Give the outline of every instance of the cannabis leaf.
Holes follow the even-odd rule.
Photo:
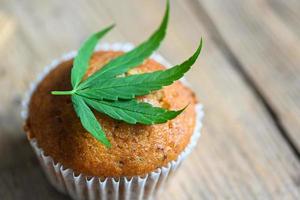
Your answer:
[[[158,107],[154,107],[150,104],[142,102],[138,102],[134,99],[126,101],[104,101],[85,98],[86,103],[98,111],[106,114],[115,119],[124,121],[130,124],[134,124],[139,123],[148,125],[162,123],[166,122],[170,119],[174,118],[184,110],[184,109],[177,111],[169,111]]]
[[[110,78],[128,71],[130,69],[139,65],[155,51],[159,46],[162,40],[164,39],[168,22],[169,14],[169,1],[167,1],[166,11],[162,22],[158,29],[151,35],[149,39],[138,46],[134,49],[112,60],[101,68],[102,69],[98,71],[91,75],[87,80],[83,82],[79,88],[87,87],[92,85],[100,80],[104,80],[105,79]]]
[[[106,137],[101,127],[96,118],[91,110],[87,105],[83,98],[77,95],[72,95],[72,99],[73,105],[78,117],[79,117],[84,128],[90,133],[97,139],[102,142],[102,143],[108,147],[110,146],[110,143]]]
[[[93,85],[87,88],[81,90],[79,89],[76,93],[84,97],[102,100],[104,99],[108,100],[129,99],[135,98],[136,96],[140,96],[148,94],[153,91],[161,89],[164,86],[170,85],[175,81],[181,78],[190,68],[195,62],[200,53],[202,46],[202,39],[198,48],[194,54],[187,60],[181,64],[166,70],[157,71],[150,73],[139,74],[126,77],[116,77],[109,79],[101,79]],[[103,70],[99,70],[100,72]]]
[[[112,25],[92,35],[84,44],[79,50],[78,55],[75,57],[72,70],[71,73],[71,81],[73,88],[77,87],[81,81],[89,65],[89,61],[91,56],[93,53],[95,47],[99,40],[115,26],[113,25]]]
[[[52,91],[52,95],[71,95],[74,109],[81,122],[83,127],[98,140],[103,143],[106,147],[110,147],[111,145],[94,114],[91,109],[92,108],[113,118],[130,124],[134,124],[138,123],[147,125],[163,123],[174,118],[182,112],[185,108],[175,111],[163,109],[144,102],[138,102],[135,97],[148,94],[163,87],[171,84],[182,77],[191,67],[194,64],[200,53],[202,48],[202,38],[196,52],[188,59],[182,63],[166,70],[162,70],[149,73],[139,74],[123,77],[116,76],[138,66],[156,50],[165,36],[168,22],[169,10],[169,0],[167,3],[164,17],[159,27],[150,37],[150,38],[132,50],[110,61],[99,70],[85,80],[82,80],[86,72],[89,65],[89,61],[94,51],[95,46],[102,37],[113,28],[113,25],[106,28],[101,31],[94,34],[83,44],[74,60],[71,75],[71,82],[73,89],[70,91]]]

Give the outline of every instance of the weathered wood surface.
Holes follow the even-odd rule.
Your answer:
[[[277,123],[282,127],[282,131],[289,135],[294,142],[297,149],[300,150],[300,58],[300,34],[299,36],[300,26],[292,22],[295,20],[299,23],[300,19],[300,5],[299,0],[297,5],[290,5],[298,9],[295,16],[298,20],[291,18],[286,20],[278,15],[276,10],[270,9],[272,6],[276,8],[285,6],[278,4],[272,1],[262,1],[258,0],[250,1],[244,1],[234,0],[229,4],[222,4],[222,0],[215,1],[206,0],[201,1],[202,9],[210,16],[211,20],[216,27],[226,47],[222,47],[223,51],[238,61],[234,64],[243,69],[260,95],[269,106],[271,111],[278,119]],[[293,16],[291,9],[288,13]],[[282,4],[288,4],[288,1]],[[293,23],[291,25],[287,22]]]
[[[300,199],[300,184],[299,131],[299,82],[300,47],[299,36],[299,1],[234,1],[230,3],[223,1],[172,0],[171,18],[167,37],[158,51],[173,63],[178,63],[191,54],[196,47],[201,35],[205,40],[203,53],[195,66],[187,76],[205,107],[206,113],[203,135],[196,149],[181,168],[159,199]],[[118,26],[106,37],[105,41],[129,41],[136,44],[143,40],[157,27],[164,10],[164,1],[112,0],[98,1],[70,0],[66,1],[56,0],[50,1],[28,0],[23,1],[11,0],[0,0],[0,83],[1,89],[0,114],[0,199],[69,199],[54,190],[46,180],[21,129],[22,122],[19,116],[21,98],[29,83],[45,65],[62,54],[77,48],[89,34],[115,21]]]

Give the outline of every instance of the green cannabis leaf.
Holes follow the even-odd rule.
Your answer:
[[[79,117],[84,128],[90,133],[98,140],[102,142],[105,146],[109,147],[111,146],[102,129],[96,118],[91,110],[87,105],[84,99],[81,97],[77,95],[72,95],[72,99],[73,105],[78,117]]]
[[[100,79],[88,88],[83,89],[79,89],[76,93],[84,97],[102,100],[104,99],[108,100],[129,99],[135,98],[136,96],[140,96],[148,94],[154,90],[158,90],[165,86],[172,84],[176,80],[180,79],[190,68],[195,62],[197,58],[200,53],[202,46],[202,39],[198,48],[194,54],[187,60],[181,64],[166,70],[157,71],[150,73],[139,74],[126,77],[114,77],[110,79]]]
[[[164,39],[168,22],[169,14],[169,0],[167,3],[165,14],[160,26],[150,37],[149,39],[138,46],[134,49],[112,60],[101,68],[102,69],[98,71],[91,75],[87,80],[83,82],[79,88],[83,88],[92,85],[100,80],[104,80],[105,79],[110,78],[128,71],[130,69],[139,65],[155,51],[159,46],[162,40]]]
[[[79,50],[78,55],[75,57],[72,70],[71,73],[71,81],[73,88],[76,88],[79,84],[83,77],[89,65],[89,61],[91,56],[93,53],[95,47],[99,40],[115,26],[113,25],[110,26],[92,35],[84,44]]]
[[[138,102],[134,99],[126,101],[105,101],[90,99],[86,99],[86,103],[98,111],[106,114],[115,119],[124,121],[130,124],[134,124],[139,123],[148,125],[160,123],[164,123],[170,119],[174,118],[183,111],[183,109],[178,111],[170,111],[160,108],[156,107],[152,107],[152,105],[147,103],[142,102]]]
[[[200,53],[202,48],[202,38],[196,52],[188,59],[182,63],[166,70],[162,70],[149,73],[139,74],[122,77],[117,76],[133,68],[138,66],[156,50],[165,36],[169,17],[169,0],[167,0],[165,14],[159,28],[144,42],[132,50],[110,61],[99,70],[83,81],[82,80],[86,72],[89,65],[89,61],[94,51],[95,46],[102,37],[114,27],[112,25],[94,34],[83,44],[74,60],[71,75],[71,82],[73,89],[70,91],[52,91],[51,94],[56,95],[71,95],[74,108],[84,128],[98,140],[107,147],[111,146],[91,108],[107,115],[114,119],[123,121],[130,124],[134,124],[138,123],[147,125],[164,123],[180,114],[186,108],[176,111],[172,111],[157,107],[153,107],[150,103],[138,102],[135,97],[148,94],[165,86],[170,85],[175,81],[181,78],[191,67],[194,64]]]

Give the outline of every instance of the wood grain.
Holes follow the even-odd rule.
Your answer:
[[[208,1],[200,1],[203,8],[210,16],[216,27],[223,26],[217,29],[228,47],[227,51],[231,51],[239,62],[241,68],[243,68],[255,85],[258,91],[267,102],[278,119],[278,123],[282,123],[283,131],[290,136],[294,142],[299,154],[300,148],[300,114],[300,78],[300,38],[298,32],[296,23],[299,23],[299,14],[293,15],[293,10],[300,7],[300,1],[294,2],[287,6],[289,1],[282,1],[287,11],[291,16],[298,16],[297,22],[293,22],[292,17],[290,21],[276,13],[270,6],[267,1],[241,1],[235,0],[228,4],[222,4],[222,1]],[[293,24],[287,25],[286,20]],[[276,5],[274,2],[270,5]],[[296,28],[290,29],[291,26]]]
[[[165,191],[158,197],[161,199],[299,199],[300,162],[282,136],[264,104],[228,56],[212,31],[198,12],[198,1],[188,1],[172,0],[171,5],[171,17],[167,37],[158,51],[173,63],[180,63],[195,50],[201,35],[205,40],[203,52],[198,62],[187,76],[196,91],[200,101],[205,105],[206,114],[203,135],[196,149],[171,181]],[[124,1],[110,0],[101,1],[67,0],[40,1],[36,0],[16,1],[1,0],[0,13],[6,16],[16,27],[0,48],[0,87],[5,89],[0,100],[0,199],[69,199],[54,190],[45,179],[20,127],[22,122],[18,115],[21,97],[30,82],[43,67],[61,54],[77,48],[89,34],[115,21],[118,25],[104,40],[109,41],[129,41],[137,44],[145,39],[158,26],[164,10],[164,1],[148,1],[128,0]],[[255,72],[265,74],[268,81],[263,83],[259,82],[264,75],[258,74],[255,78],[268,103],[282,115],[287,111],[277,106],[281,104],[294,115],[298,109],[294,97],[279,97],[283,89],[287,91],[297,91],[296,82],[300,80],[295,77],[294,65],[287,67],[278,64],[274,68],[262,66],[272,66],[280,57],[273,45],[270,52],[260,49],[263,56],[252,52],[258,48],[258,42],[255,42],[255,32],[252,40],[255,44],[249,46],[248,37],[239,34],[246,34],[245,26],[235,22],[234,45],[230,46],[233,55],[242,60],[243,66],[250,62],[251,67],[255,65],[254,58],[264,70],[255,67]],[[224,1],[216,5],[207,1],[203,9],[208,10],[209,16],[214,17],[213,9],[227,8]],[[291,25],[286,25],[288,36],[287,44],[280,36],[278,40],[284,45],[289,46],[296,41],[295,31],[290,31]],[[267,72],[278,74],[278,70],[287,73],[294,72],[291,76],[295,83],[291,84],[279,75],[275,76],[267,75]],[[229,40],[228,26],[228,22],[216,23],[218,30],[227,30],[219,33]],[[293,63],[297,63],[298,59],[285,53],[286,59]],[[227,13],[223,13],[225,22],[231,14],[236,17],[234,11]],[[288,126],[298,127],[297,123],[282,121]],[[266,28],[266,34],[278,29],[275,22],[274,29]],[[252,70],[246,70],[246,74],[254,78]],[[249,15],[240,20],[251,20]],[[236,44],[240,44],[240,51],[237,50]],[[282,80],[282,89],[277,87]],[[262,37],[257,30],[260,43]],[[255,14],[264,16],[262,11]],[[264,55],[269,59],[264,62]],[[277,58],[271,59],[272,54]]]

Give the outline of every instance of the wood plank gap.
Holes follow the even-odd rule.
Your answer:
[[[252,78],[248,75],[243,66],[224,39],[221,34],[214,22],[210,16],[203,7],[199,1],[195,0],[190,0],[191,4],[191,8],[198,18],[203,24],[206,27],[212,38],[212,41],[214,41],[224,55],[241,76],[252,91],[262,104],[266,110],[275,126],[276,127],[286,143],[299,162],[300,162],[300,152],[296,145],[293,141],[288,132],[284,127],[278,115],[271,105],[267,100],[267,99],[263,94],[259,87]]]

